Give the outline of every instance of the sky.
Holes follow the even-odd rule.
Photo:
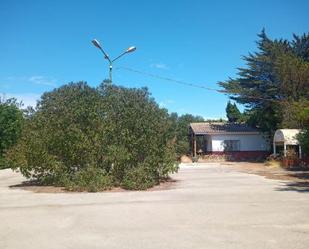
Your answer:
[[[129,87],[147,87],[161,107],[180,114],[189,113],[211,119],[225,117],[225,108],[229,97],[219,92],[184,85],[123,69],[124,67],[158,76],[216,89],[219,89],[218,82],[236,76],[238,67],[246,66],[241,57],[256,50],[257,35],[264,27],[271,38],[284,38],[291,39],[293,33],[298,34],[309,32],[309,1],[303,0],[251,0],[241,1],[177,0],[171,1],[157,0],[153,1],[132,0],[128,1],[84,0],[18,0],[0,0],[0,93],[4,98],[15,97],[26,105],[34,105],[42,93],[53,89],[69,82],[84,81],[94,87],[99,85],[103,80],[108,78],[108,64],[98,49],[91,44],[91,40],[97,38],[110,57],[114,58],[133,45],[137,47],[136,51],[126,55],[114,63],[113,84]]]

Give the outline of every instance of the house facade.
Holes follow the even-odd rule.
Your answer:
[[[262,133],[256,129],[243,124],[229,123],[212,123],[202,122],[200,123],[191,123],[189,130],[192,156],[212,154],[225,155],[232,155],[236,159],[251,159],[265,157],[270,154],[269,149],[270,149],[267,137]]]

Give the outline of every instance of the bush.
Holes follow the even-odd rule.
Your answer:
[[[112,186],[123,186],[129,189],[144,189],[158,183],[161,177],[165,177],[178,169],[175,163],[175,152],[169,114],[165,109],[161,109],[151,96],[146,88],[138,89],[131,89],[103,83],[98,89],[89,87],[85,82],[67,84],[44,94],[38,104],[36,110],[27,120],[18,144],[8,151],[7,158],[14,169],[19,168],[23,175],[42,184],[48,184],[62,186],[75,191],[98,191],[110,188]]]
[[[107,175],[105,171],[92,166],[91,166],[84,169],[82,170],[77,172],[70,179],[68,176],[63,178],[60,183],[68,190],[73,191],[83,191],[94,192],[106,190],[111,189],[113,186],[113,181],[111,176]]]
[[[122,187],[129,190],[144,190],[150,188],[159,183],[158,177],[156,176],[142,165],[137,166],[139,167],[133,168],[127,171],[125,176],[122,182]]]
[[[9,166],[7,162],[4,158],[0,157],[0,170],[3,169],[10,167]]]

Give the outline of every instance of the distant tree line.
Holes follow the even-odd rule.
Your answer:
[[[297,128],[305,130],[299,138],[306,152],[309,153],[309,136],[308,132],[309,126],[309,33],[301,35],[293,35],[293,39],[289,41],[286,39],[272,39],[267,36],[264,29],[258,36],[257,47],[257,51],[249,54],[243,58],[247,66],[238,69],[238,77],[230,79],[219,84],[232,99],[238,103],[244,105],[246,109],[242,115],[242,121],[247,123],[273,135],[275,130],[279,128]],[[238,118],[239,114],[231,103],[227,107],[229,110],[229,120],[233,121]]]

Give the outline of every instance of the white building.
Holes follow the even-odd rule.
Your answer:
[[[233,154],[237,157],[258,157],[269,154],[269,144],[266,136],[256,129],[243,124],[229,123],[213,123],[204,122],[200,123],[190,123],[190,132],[192,151],[192,155],[195,156],[198,154]]]

